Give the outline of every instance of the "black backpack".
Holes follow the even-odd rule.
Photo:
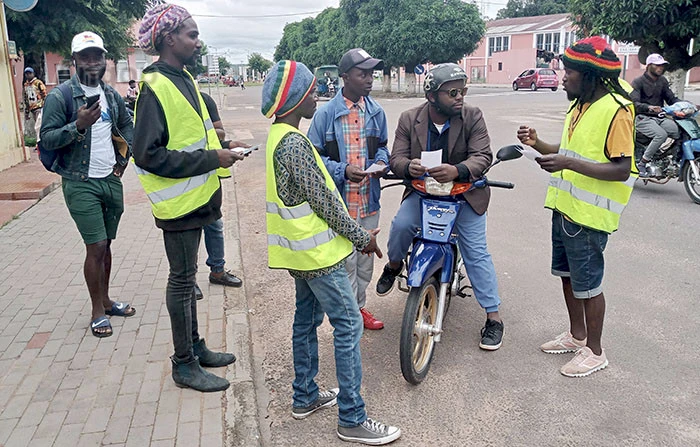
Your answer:
[[[62,149],[54,150],[47,150],[42,147],[40,140],[37,145],[40,160],[45,168],[51,172],[55,172],[52,168],[54,163],[58,157],[59,153]],[[60,84],[57,88],[59,89],[63,96],[66,109],[65,113],[66,117],[66,124],[73,121],[73,100],[71,88],[69,84]]]

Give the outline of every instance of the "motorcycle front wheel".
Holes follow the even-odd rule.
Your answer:
[[[683,182],[687,193],[690,197],[696,204],[700,204],[700,178],[696,178],[691,167],[690,163],[694,163],[700,172],[700,156],[695,158],[695,160],[686,163],[683,169],[682,176]]]
[[[400,341],[400,359],[402,374],[409,383],[416,385],[423,381],[429,370],[435,345],[434,337],[430,332],[429,328],[435,325],[438,316],[439,284],[435,278],[431,277],[428,281],[419,287],[412,288],[406,302],[403,318]]]

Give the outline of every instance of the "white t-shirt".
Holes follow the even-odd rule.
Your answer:
[[[87,97],[100,94],[101,117],[90,127],[91,135],[91,143],[89,169],[88,176],[91,178],[104,178],[111,174],[116,161],[114,149],[111,136],[112,121],[109,112],[108,105],[103,88],[99,85],[95,87],[86,86],[81,83],[81,87]]]

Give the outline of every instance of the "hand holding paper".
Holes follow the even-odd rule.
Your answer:
[[[381,173],[385,172],[388,168],[388,166],[381,164],[374,163],[365,170],[363,172],[366,174],[370,174],[377,173],[381,172]]]
[[[425,151],[421,152],[421,165],[426,168],[429,169],[442,165],[442,151],[444,150],[440,149],[435,151]]]

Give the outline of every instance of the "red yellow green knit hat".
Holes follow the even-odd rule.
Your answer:
[[[275,115],[279,117],[283,117],[293,112],[310,93],[316,82],[314,75],[303,63],[290,60],[282,60],[273,66],[267,74],[263,86],[261,111],[268,119]]]
[[[565,51],[562,59],[565,67],[581,72],[590,72],[605,78],[618,78],[622,67],[621,61],[601,36],[593,36],[578,41],[568,48]]]

